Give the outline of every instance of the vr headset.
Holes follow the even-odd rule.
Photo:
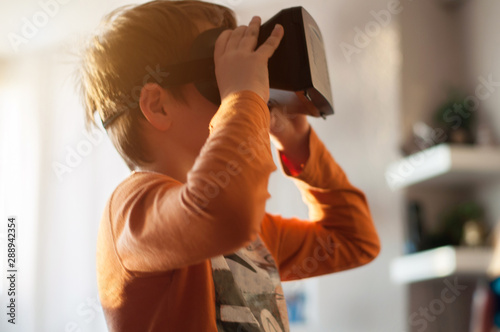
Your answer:
[[[304,114],[316,117],[324,117],[333,114],[333,102],[324,46],[322,36],[317,24],[309,13],[303,7],[292,7],[281,11],[263,24],[260,28],[257,47],[261,45],[267,40],[276,24],[281,24],[284,28],[285,33],[278,47],[268,63],[270,94],[269,106],[276,105],[283,106],[286,114]],[[189,83],[194,83],[199,92],[212,103],[220,105],[221,101],[215,74],[214,56],[215,42],[225,28],[215,28],[203,32],[195,39],[191,48],[190,59],[186,62],[165,67],[161,69],[169,75],[162,81],[161,85],[166,88]],[[102,123],[105,129],[120,113],[116,115]]]
[[[323,117],[333,114],[333,102],[323,41],[318,25],[307,11],[301,7],[293,7],[281,11],[261,26],[258,41],[258,46],[264,43],[270,35],[275,25],[279,23],[284,27],[285,33],[279,46],[268,63],[270,90],[270,103],[274,104],[285,105],[288,113],[300,113],[318,117]],[[185,63],[168,67],[165,70],[170,73],[167,79],[167,85],[178,85],[192,82],[203,96],[216,105],[220,105],[220,96],[215,76],[214,54],[215,42],[225,28],[216,28],[204,32],[195,39],[191,51],[191,60]]]

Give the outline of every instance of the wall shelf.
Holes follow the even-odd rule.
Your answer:
[[[460,145],[440,144],[404,158],[391,164],[388,168],[386,174],[386,179],[389,185],[393,189],[400,189],[412,186],[427,187],[434,187],[438,186],[455,187],[474,185],[494,181],[500,180],[500,149],[496,147],[479,146],[469,145]]]
[[[392,261],[390,268],[391,279],[395,282],[400,284],[409,283],[444,277],[456,274],[485,274],[490,263],[493,251],[489,248],[473,248],[461,247],[446,246],[400,257]]]

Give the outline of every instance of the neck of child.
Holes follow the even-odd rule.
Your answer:
[[[138,171],[159,173],[170,177],[177,181],[182,183],[186,183],[187,179],[187,174],[193,167],[196,157],[197,156],[192,153],[180,150],[173,154],[161,154],[157,155],[154,162],[140,167],[136,170]],[[174,155],[175,155],[175,158],[168,158]]]

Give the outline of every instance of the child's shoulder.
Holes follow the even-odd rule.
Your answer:
[[[149,171],[132,171],[115,189],[111,197],[111,201],[120,201],[132,199],[139,195],[143,195],[154,190],[169,188],[180,184],[178,181],[167,175],[160,173]]]

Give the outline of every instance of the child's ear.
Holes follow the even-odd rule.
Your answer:
[[[148,83],[143,86],[141,90],[139,103],[141,111],[152,126],[161,131],[165,131],[170,127],[172,120],[171,115],[167,111],[165,107],[165,101],[169,97],[167,92],[157,84],[153,83]]]

